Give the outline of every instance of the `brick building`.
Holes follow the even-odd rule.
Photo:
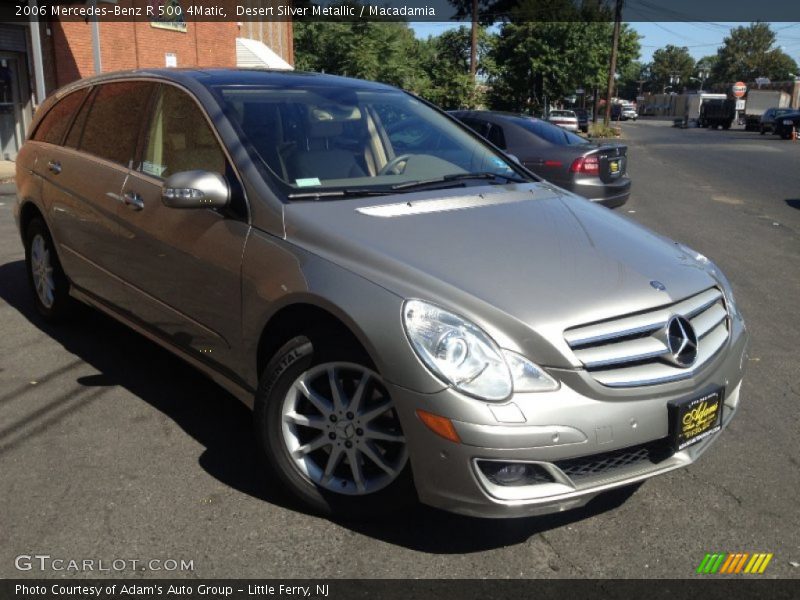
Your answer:
[[[27,133],[36,105],[51,92],[68,83],[94,74],[126,69],[162,67],[188,67],[201,66],[290,68],[294,64],[291,21],[198,21],[187,15],[166,19],[134,17],[127,20],[66,19],[49,16],[37,23],[19,24],[0,24],[0,159],[13,160]],[[130,6],[182,5],[181,0],[93,0],[97,5]],[[239,4],[268,5],[271,0],[240,0]],[[64,2],[74,7],[78,3]]]

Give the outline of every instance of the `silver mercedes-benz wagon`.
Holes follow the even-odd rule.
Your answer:
[[[239,70],[170,70],[123,72],[84,80],[59,90],[43,104],[17,161],[17,215],[35,307],[46,319],[63,319],[76,299],[100,309],[185,359],[254,409],[255,433],[267,468],[309,509],[350,518],[387,512],[415,499],[454,512],[485,517],[525,516],[579,507],[600,493],[693,463],[715,440],[737,411],[747,342],[745,327],[726,277],[705,256],[540,179],[457,121],[419,98],[389,86],[326,75]]]

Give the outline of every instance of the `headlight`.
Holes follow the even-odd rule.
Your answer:
[[[508,350],[502,350],[503,356],[511,372],[514,392],[535,392],[552,391],[556,390],[560,387],[558,382],[550,376],[542,369],[524,357]]]
[[[737,315],[738,309],[734,297],[732,287],[728,279],[715,263],[704,255],[681,243],[675,241],[675,244],[682,252],[707,271],[720,283],[731,315]]]
[[[458,316],[433,305],[417,300],[407,300],[403,308],[403,320],[406,332],[413,348],[425,365],[436,375],[446,383],[465,393],[484,400],[495,401],[505,400],[514,391],[548,391],[558,388],[558,383],[537,366],[518,354],[500,349],[494,341],[477,326]]]

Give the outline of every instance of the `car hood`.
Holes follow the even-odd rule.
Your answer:
[[[421,298],[468,317],[491,333],[502,346],[525,351],[546,366],[578,367],[578,363],[563,341],[563,331],[567,328],[669,304],[717,284],[709,273],[675,244],[618,214],[548,184],[469,187],[364,199],[293,203],[284,207],[287,240],[348,269],[405,298]],[[658,291],[652,282],[661,282],[666,289]]]

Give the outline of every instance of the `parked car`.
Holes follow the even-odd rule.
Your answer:
[[[800,111],[795,111],[778,116],[775,118],[774,127],[774,133],[781,136],[782,139],[790,139],[793,132],[800,132]]]
[[[519,114],[485,111],[453,111],[454,116],[500,148],[517,157],[524,166],[545,179],[561,187],[591,200],[610,207],[620,206],[626,202],[630,195],[631,181],[627,175],[627,146],[623,144],[595,143],[538,119]]]
[[[615,103],[611,105],[611,119],[616,121],[635,120],[638,118],[638,114],[634,106],[629,104]]]
[[[575,112],[570,110],[550,110],[547,120],[551,123],[569,131],[578,132],[579,128],[578,118]]]
[[[635,107],[631,105],[623,105],[622,108],[622,115],[621,113],[622,120],[626,120],[630,119],[631,120],[636,121],[638,117],[638,114]]]
[[[766,110],[761,118],[760,125],[760,133],[763,135],[768,132],[777,133],[776,126],[776,121],[783,116],[797,111],[796,109],[774,107]]]
[[[588,134],[589,120],[589,111],[585,109],[573,109],[577,117],[580,131]]]
[[[419,98],[387,85],[325,75],[254,70],[164,69],[101,75],[58,89],[40,107],[17,160],[15,217],[22,237],[33,303],[44,319],[66,318],[73,299],[95,306],[188,361],[254,409],[254,432],[271,476],[311,510],[353,518],[396,511],[416,499],[452,511],[483,517],[523,516],[575,508],[602,492],[692,464],[719,436],[738,410],[747,335],[728,281],[706,257],[535,176],[457,121]],[[601,171],[624,157],[590,153]]]

